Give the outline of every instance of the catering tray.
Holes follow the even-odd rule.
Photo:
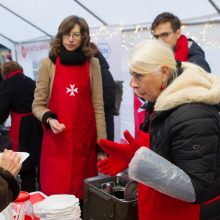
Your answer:
[[[84,181],[84,200],[83,219],[86,220],[138,220],[137,201],[137,197],[125,199],[123,196],[123,190],[129,181],[130,181],[126,174],[120,176],[111,177],[109,176],[100,176],[89,178]]]

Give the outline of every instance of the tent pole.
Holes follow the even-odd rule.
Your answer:
[[[208,0],[210,4],[214,7],[218,14],[220,14],[220,10],[218,6],[215,4],[213,0]]]
[[[84,5],[77,0],[73,0],[78,4],[93,16],[98,20],[104,25],[107,25],[107,23],[100,18],[94,13],[90,10]]]
[[[16,42],[11,39],[0,33],[0,37],[1,36],[7,40],[14,44],[18,43]]]
[[[23,17],[11,10],[2,4],[0,4],[0,6],[14,15],[19,18],[33,27],[46,35],[51,38],[52,38],[52,35],[51,35],[35,25]]]

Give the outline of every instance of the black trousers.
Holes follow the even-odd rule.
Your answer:
[[[39,189],[36,188],[37,184],[37,174],[35,166],[34,168],[26,169],[22,171],[20,171],[21,185],[21,189],[22,191],[33,192]]]

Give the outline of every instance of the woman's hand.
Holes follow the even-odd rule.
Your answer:
[[[51,129],[55,135],[56,134],[63,132],[65,129],[65,125],[60,123],[59,122],[57,119],[50,118],[48,121],[49,125],[50,125]]]
[[[4,169],[5,170],[9,171],[14,177],[16,177],[20,170],[22,166],[20,155],[15,152],[14,151],[5,149],[4,152],[0,158],[0,167]]]
[[[99,161],[103,160],[107,158],[107,155],[103,152],[98,152],[97,155],[97,161]]]

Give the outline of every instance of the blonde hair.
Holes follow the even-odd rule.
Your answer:
[[[169,45],[160,40],[152,39],[148,39],[150,40],[144,40],[139,43],[130,51],[127,62],[128,62],[128,65],[130,72],[135,72],[141,74],[146,74],[150,72],[154,72],[163,65],[167,65],[170,69],[174,71],[176,68],[176,62],[173,51]]]

